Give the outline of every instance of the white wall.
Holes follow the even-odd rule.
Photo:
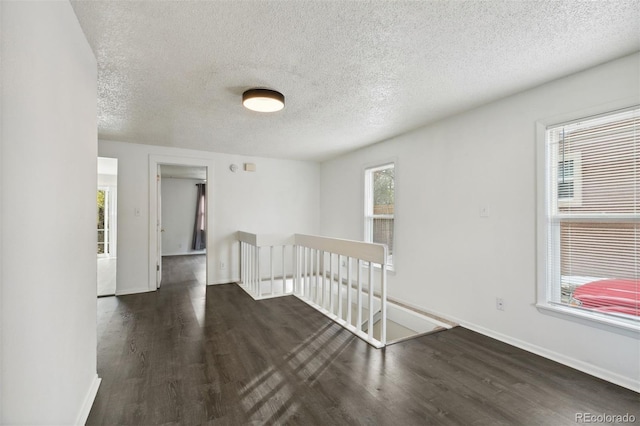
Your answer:
[[[103,174],[98,174],[98,180],[97,182],[98,186],[105,186],[110,188],[116,188],[117,186],[117,176],[115,175]]]
[[[356,239],[363,238],[363,165],[391,159],[397,159],[395,271],[389,278],[389,296],[460,322],[465,326],[635,389],[640,390],[640,344],[637,334],[601,328],[539,312],[536,308],[536,120],[575,113],[600,106],[639,103],[640,56],[633,55],[484,106],[322,164],[321,169],[321,231],[323,235]],[[496,310],[495,297],[504,298],[506,311]],[[480,206],[489,206],[490,216],[484,219],[479,216]]]
[[[1,2],[2,18],[2,138],[1,142],[2,220],[2,304],[1,309],[2,337],[1,419],[1,424],[71,424],[84,421],[98,385],[96,370],[96,264],[95,206],[97,145],[96,140],[96,62],[69,2]]]
[[[193,234],[195,221],[196,201],[198,192],[195,184],[204,182],[202,180],[175,178],[164,178],[163,176],[161,185],[162,197],[162,219],[162,255],[180,255],[198,253],[204,253],[206,250],[192,250]]]
[[[235,233],[239,230],[260,233],[289,233],[300,232],[316,234],[319,229],[319,165],[315,163],[240,156],[174,148],[99,140],[99,156],[118,158],[119,185],[118,192],[118,249],[117,294],[123,294],[148,291],[149,271],[149,156],[175,156],[210,160],[214,171],[212,181],[208,182],[207,194],[214,204],[214,208],[208,212],[208,252],[210,260],[208,267],[213,271],[212,278],[207,284],[227,283],[239,280],[239,246],[235,239]],[[234,163],[240,166],[247,162],[256,163],[257,172],[229,171],[229,165]],[[225,263],[225,269],[219,269],[220,260]],[[140,216],[134,215],[135,209],[140,209]]]
[[[4,130],[3,122],[4,118],[3,114],[4,94],[3,88],[4,86],[4,73],[3,69],[4,55],[4,48],[2,40],[4,40],[3,13],[3,7],[0,2],[0,165],[4,163],[3,152]],[[3,408],[4,393],[3,384],[3,352],[4,354],[3,343],[4,345],[2,315],[0,311],[0,424],[4,423]],[[3,244],[0,243],[0,310],[3,306],[3,295],[4,275],[3,264],[4,260],[3,253]],[[0,168],[0,241],[3,234],[3,223],[4,223],[2,211],[3,211],[3,174]]]

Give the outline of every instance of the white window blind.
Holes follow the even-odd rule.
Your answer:
[[[548,302],[569,306],[599,315],[610,315],[636,322],[640,319],[639,295],[640,291],[640,109],[636,108],[547,128],[546,136],[547,228],[547,296]]]

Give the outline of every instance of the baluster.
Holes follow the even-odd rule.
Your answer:
[[[249,254],[250,257],[249,262],[250,271],[248,272],[250,273],[249,280],[249,285],[250,291],[254,293],[255,296],[255,253],[256,247],[250,244],[249,249],[250,249]]]
[[[293,244],[292,248],[293,264],[292,266],[293,268],[293,290],[295,294],[299,295],[299,246]]]
[[[357,329],[361,331],[362,327],[362,280],[361,273],[362,263],[361,259],[357,259],[357,320],[356,325]]]
[[[262,276],[260,273],[260,247],[256,247],[256,278],[257,288],[256,293],[258,296],[262,296]]]
[[[308,262],[309,250],[305,245],[304,252],[304,269],[305,273],[303,281],[304,290],[303,291],[303,297],[307,298],[308,290],[308,285],[309,279]]]
[[[368,339],[371,340],[373,339],[373,332],[374,324],[373,320],[374,316],[373,291],[373,271],[374,265],[373,267],[373,262],[369,261],[369,270],[368,279],[369,277],[368,286],[368,296],[369,300],[368,301],[369,309],[368,332]]]
[[[274,246],[270,246],[270,270],[271,288],[271,292],[270,292],[273,297],[274,293]]]
[[[347,283],[346,287],[347,295],[347,320],[346,318],[347,323],[351,324],[352,313],[351,312],[352,301],[351,278],[351,257],[347,255]]]
[[[313,302],[315,303],[314,296],[314,292],[315,288],[313,284],[314,282],[314,267],[315,254],[314,256],[315,250],[311,248],[310,247],[309,256],[309,264],[310,268],[309,281],[309,299]]]
[[[309,247],[308,256],[309,267],[308,272],[308,290],[307,295],[308,299],[312,301],[312,294],[313,272],[313,249]]]
[[[252,245],[250,247],[250,288],[251,292],[255,295],[255,251],[256,247]]]
[[[253,264],[252,266],[253,258],[253,246],[249,244],[247,244],[247,287],[249,291],[252,291],[253,281]]]
[[[334,288],[333,281],[333,253],[329,252],[329,289],[330,305],[330,309],[329,309],[332,314],[334,313],[334,305],[333,286]]]
[[[252,256],[251,263],[251,269],[252,267],[251,276],[251,289],[255,297],[257,295],[256,292],[256,252],[257,248],[256,246],[252,246],[251,255]]]
[[[316,304],[320,304],[320,300],[319,293],[320,289],[319,285],[320,259],[320,250],[316,250],[316,254],[315,275],[315,302]]]
[[[342,281],[343,273],[341,263],[341,259],[342,255],[338,254],[338,271],[339,269],[338,276],[338,315],[340,319],[343,319],[343,315],[342,286]]]
[[[286,277],[285,266],[285,250],[286,246],[284,244],[282,247],[282,275],[283,291],[282,289],[283,294],[288,294],[287,289]]]
[[[307,296],[308,300],[313,301],[313,296],[312,298],[313,292],[312,286],[313,282],[313,249],[309,247],[308,256],[309,269],[308,274],[308,287]]]
[[[320,281],[321,285],[321,299],[320,304],[322,308],[326,308],[325,305],[325,295],[326,291],[325,280],[325,252],[321,250],[321,262],[320,267],[321,273],[321,277]]]
[[[386,265],[382,263],[381,268],[381,309],[382,313],[381,318],[381,335],[380,342],[384,345],[386,345],[386,331],[387,322],[386,324],[387,308],[387,296],[386,269]]]
[[[254,248],[252,245],[248,245],[247,248],[247,266],[248,270],[247,279],[247,287],[249,291],[253,291],[254,268],[253,265],[254,256],[253,249]]]

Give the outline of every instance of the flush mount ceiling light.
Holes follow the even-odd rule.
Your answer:
[[[242,100],[243,105],[248,109],[259,112],[275,112],[283,109],[285,100],[284,95],[277,91],[266,89],[249,89],[243,93]]]

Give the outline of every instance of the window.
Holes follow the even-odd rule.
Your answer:
[[[556,178],[557,182],[557,194],[558,206],[562,208],[571,206],[576,207],[582,205],[582,161],[581,152],[566,152],[562,153],[562,147],[560,150],[557,174]]]
[[[365,169],[365,241],[376,243],[385,244],[388,249],[388,265],[392,267],[394,248],[393,244],[394,238],[395,194],[395,167],[393,163]]]
[[[544,240],[546,280],[544,304],[564,308],[604,321],[640,326],[640,109],[635,108],[549,127],[546,130],[545,153],[545,197]]]
[[[574,195],[574,160],[566,160],[558,162],[558,200],[569,200],[573,199]]]
[[[109,189],[105,187],[102,187],[97,190],[97,255],[108,255],[110,252],[110,225],[109,221],[110,203],[110,194]]]

